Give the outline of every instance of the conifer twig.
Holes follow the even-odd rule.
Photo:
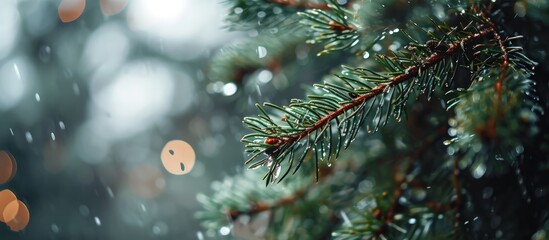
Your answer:
[[[349,103],[343,105],[336,109],[336,110],[321,118],[309,127],[306,128],[298,133],[280,138],[276,145],[279,146],[289,146],[309,136],[313,132],[320,129],[328,123],[349,110],[354,108],[375,97],[382,93],[385,89],[416,77],[420,74],[420,70],[428,68],[436,64],[441,61],[446,57],[450,56],[460,50],[462,46],[472,41],[480,38],[494,31],[492,28],[487,28],[467,37],[461,39],[450,44],[447,50],[443,52],[439,51],[434,52],[431,56],[421,62],[421,64],[411,66],[406,69],[405,73],[392,77],[388,83],[379,85],[367,93],[358,95]]]
[[[275,209],[294,203],[299,200],[303,198],[306,194],[308,190],[318,183],[318,181],[312,181],[312,182],[301,188],[297,190],[290,195],[279,199],[276,202],[272,203],[261,202],[253,203],[253,206],[249,210],[243,211],[232,209],[228,210],[228,214],[231,219],[235,219],[239,216],[243,214],[253,215],[262,212],[269,210]],[[323,180],[329,177],[334,171],[330,168],[321,176],[320,180]]]
[[[375,239],[382,234],[387,231],[388,227],[393,222],[395,214],[399,204],[399,199],[402,195],[403,191],[403,184],[408,183],[412,180],[406,180],[406,176],[399,179],[395,178],[396,182],[395,184],[395,188],[393,192],[393,198],[389,209],[385,215],[383,224],[379,228],[375,230],[374,235],[371,239]],[[414,152],[403,157],[409,157],[410,160],[406,169],[404,172],[407,174],[412,170],[413,165],[422,154],[436,141],[445,133],[447,128],[443,127],[433,135],[424,142]],[[428,202],[426,207],[436,206],[441,209],[444,208],[439,206],[440,204],[436,203]]]

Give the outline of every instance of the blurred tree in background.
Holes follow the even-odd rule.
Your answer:
[[[213,184],[214,194],[197,196],[205,209],[197,214],[210,237],[229,236],[250,239],[549,239],[549,121],[545,113],[549,107],[549,67],[546,63],[549,38],[549,2],[541,0],[507,1],[385,1],[347,0],[325,1],[275,0],[232,0],[227,22],[230,29],[247,33],[250,38],[223,48],[214,56],[208,75],[213,81],[208,87],[229,94],[238,87],[239,106],[251,106],[256,100],[268,102],[257,106],[255,117],[246,117],[243,122],[251,131],[243,137],[249,170]]]
[[[241,109],[232,108],[236,94],[229,84],[224,93],[207,86],[206,65],[215,48],[244,34],[224,32],[222,19],[226,8],[216,0],[193,1],[189,0],[43,0],[39,1],[17,0],[1,0],[0,6],[0,151],[9,152],[17,162],[17,172],[9,182],[0,181],[0,191],[9,190],[29,208],[30,220],[25,228],[15,233],[0,217],[0,240],[34,239],[196,239],[200,231],[200,222],[191,216],[201,207],[196,200],[196,193],[208,191],[211,181],[222,179],[224,172],[234,174],[236,170],[226,166],[238,166],[241,158],[239,139],[242,131],[240,117],[233,114]],[[187,141],[196,151],[196,162],[191,172],[183,176],[173,175],[163,169],[160,156],[163,145],[174,139]],[[4,179],[5,168],[0,158],[0,179]],[[0,216],[5,207],[0,203]],[[218,164],[221,158],[226,165]]]

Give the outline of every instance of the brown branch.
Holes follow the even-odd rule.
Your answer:
[[[289,204],[295,202],[300,199],[305,195],[307,188],[302,188],[290,195],[282,198],[275,202],[271,204],[263,202],[259,202],[255,203],[250,209],[245,211],[233,210],[232,209],[227,212],[231,219],[236,219],[243,214],[252,215],[269,210],[275,209]]]
[[[268,0],[268,2],[275,3],[284,6],[288,6],[302,8],[306,8],[317,9],[326,10],[330,9],[326,3],[318,3],[308,2],[310,1],[303,2],[295,0]]]
[[[387,88],[401,83],[408,80],[412,79],[420,74],[420,69],[423,69],[431,67],[441,61],[445,58],[452,55],[461,49],[461,46],[466,45],[467,43],[480,38],[492,32],[492,28],[488,28],[469,36],[463,38],[450,44],[447,50],[443,52],[434,52],[431,56],[424,60],[421,65],[416,65],[408,67],[405,73],[393,77],[389,83],[379,85],[371,90],[371,92],[359,95],[351,101],[351,102],[340,107],[334,111],[320,119],[311,126],[296,134],[283,137],[279,145],[288,148],[297,142],[309,136],[309,134],[321,128],[326,124],[333,120],[347,111],[379,95]]]
[[[375,239],[387,231],[388,227],[392,222],[397,211],[396,211],[399,205],[398,199],[402,196],[403,190],[403,184],[409,184],[413,179],[407,181],[406,177],[399,178],[395,177],[396,175],[396,171],[393,171],[393,177],[395,181],[395,187],[396,187],[393,191],[393,198],[389,210],[385,213],[384,220],[383,224],[379,228],[374,231],[374,235],[369,239]],[[412,169],[413,165],[421,156],[425,151],[431,147],[434,142],[444,135],[447,131],[447,127],[442,127],[435,133],[437,134],[432,135],[418,147],[417,147],[415,151],[402,157],[403,158],[409,158],[408,166],[404,171],[407,175]],[[445,208],[439,203],[428,202],[426,205],[430,208],[440,210]],[[375,215],[381,216],[381,212],[377,209]]]
[[[279,208],[296,202],[304,197],[308,190],[321,181],[328,178],[334,171],[333,167],[325,167],[328,169],[321,169],[323,173],[318,181],[313,180],[312,182],[301,188],[297,190],[290,195],[279,199],[273,203],[259,202],[253,203],[253,205],[250,209],[246,210],[241,210],[229,209],[228,212],[229,217],[233,220],[238,218],[241,214],[252,215],[257,214],[262,212]]]
[[[498,116],[502,115],[501,109],[502,101],[502,93],[503,83],[507,74],[509,66],[509,55],[502,38],[498,33],[496,25],[488,18],[483,11],[480,16],[490,25],[490,29],[496,41],[502,52],[502,56],[501,71],[500,75],[494,85],[497,95],[497,99],[494,110],[496,114],[488,120],[487,125],[487,130],[486,135],[492,139],[496,138],[497,125],[496,122]]]

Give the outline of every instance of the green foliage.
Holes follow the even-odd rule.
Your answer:
[[[298,20],[296,13],[305,8],[301,7],[286,7],[274,1],[254,0],[230,0],[231,7],[226,18],[228,23],[229,21],[228,28],[232,30],[249,30],[274,31],[278,32],[280,30],[287,31],[288,28],[299,27],[297,24]]]
[[[263,35],[252,41],[245,41],[232,44],[220,50],[211,60],[211,67],[208,74],[209,78],[216,81],[227,82],[235,82],[239,83],[243,82],[245,77],[251,73],[259,69],[269,69],[276,72],[286,60],[295,58],[295,53],[294,49],[298,44],[303,42],[305,37],[304,34],[294,33],[286,33],[284,34],[269,34]]]
[[[325,238],[326,235],[331,235],[331,231],[324,230],[334,228],[339,221],[340,211],[348,205],[352,199],[353,195],[348,195],[362,180],[355,176],[368,170],[366,162],[358,161],[357,157],[364,158],[358,154],[357,156],[350,156],[349,160],[330,168],[324,167],[325,172],[323,173],[322,184],[318,184],[310,175],[296,176],[295,181],[282,183],[271,187],[271,191],[265,191],[256,180],[259,175],[257,171],[248,171],[235,178],[227,178],[221,182],[213,183],[214,197],[199,195],[198,200],[207,207],[204,211],[197,213],[196,217],[203,221],[203,225],[209,229],[218,229],[227,225],[225,219],[230,218],[239,222],[241,217],[249,219],[266,212],[269,213],[270,229],[264,236],[257,236],[257,238],[275,239],[285,236],[289,238],[310,239]],[[327,219],[321,222],[312,221],[308,219]],[[292,222],[286,222],[289,215],[292,215]]]
[[[317,54],[320,55],[327,53],[342,50],[356,46],[359,42],[359,32],[357,29],[357,24],[352,23],[351,20],[352,13],[347,10],[335,2],[331,2],[328,5],[331,11],[327,11],[318,9],[311,9],[297,14],[304,18],[301,22],[310,28],[313,34],[313,39],[308,41],[309,43],[326,42],[325,49]],[[381,36],[377,36],[374,41],[370,41],[372,46]]]
[[[292,172],[296,172],[309,151],[313,151],[315,164],[322,160],[329,161],[338,158],[340,150],[348,147],[356,136],[364,123],[368,131],[376,131],[387,123],[392,115],[399,121],[411,96],[426,92],[430,99],[431,94],[449,85],[459,64],[460,54],[475,35],[479,38],[489,33],[485,30],[477,34],[472,20],[465,21],[459,28],[441,25],[437,25],[438,34],[430,31],[424,31],[436,45],[421,44],[403,31],[404,35],[410,37],[413,42],[402,50],[392,56],[378,55],[375,59],[382,69],[376,71],[365,68],[345,67],[341,75],[334,81],[325,81],[322,85],[317,83],[306,101],[295,99],[287,106],[279,106],[268,103],[264,105],[275,110],[269,114],[262,106],[256,105],[262,114],[255,118],[245,118],[243,123],[256,132],[244,136],[242,141],[246,143],[246,150],[251,156],[246,162],[252,168],[273,163],[266,177],[267,182],[274,181],[271,177],[273,172],[282,165],[285,171],[279,181]],[[451,32],[451,36],[445,35]]]
[[[547,176],[549,153],[548,121],[543,112],[548,108],[547,97],[535,94],[549,90],[544,77],[549,76],[546,66],[541,66],[543,76],[534,75],[537,61],[545,60],[545,50],[540,50],[539,39],[529,43],[520,36],[523,25],[507,24],[520,15],[519,22],[532,23],[537,32],[528,32],[528,37],[549,39],[542,29],[547,29],[543,18],[547,3],[542,1],[461,1],[457,2],[353,1],[329,1],[323,2],[289,1],[238,1],[234,4],[248,12],[232,24],[253,23],[257,20],[252,13],[277,5],[285,10],[288,22],[300,19],[297,33],[308,28],[310,44],[322,43],[321,58],[347,58],[339,59],[336,73],[307,89],[307,96],[303,99],[291,99],[287,105],[256,104],[259,114],[255,117],[246,117],[243,122],[252,131],[242,138],[248,158],[245,162],[254,174],[244,173],[245,180],[228,179],[239,183],[223,187],[214,186],[216,192],[213,197],[200,197],[207,210],[199,215],[210,230],[224,225],[218,220],[228,213],[251,214],[267,211],[271,214],[266,239],[292,238],[299,239],[417,239],[523,238],[541,236],[546,233],[542,228],[549,215],[549,180]],[[267,38],[258,37],[256,41],[265,46],[291,46],[286,42],[305,41],[304,35],[287,35],[279,41],[284,44],[272,43],[264,29],[276,27],[283,20],[255,27]],[[248,56],[249,62],[254,62],[253,51],[234,50],[230,60]],[[261,174],[266,184],[278,182],[267,189],[260,189],[257,180]],[[356,55],[323,54],[350,51]],[[258,202],[265,203],[268,208],[259,211]],[[539,6],[536,10],[526,11],[526,6]],[[279,189],[291,189],[284,193]]]

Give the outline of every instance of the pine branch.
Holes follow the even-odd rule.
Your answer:
[[[458,134],[452,141],[457,143],[453,145],[465,152],[464,158],[472,158],[480,153],[479,146],[486,155],[493,155],[500,159],[506,159],[515,165],[517,153],[515,149],[523,144],[537,132],[535,124],[538,118],[536,114],[543,114],[542,108],[538,104],[532,87],[534,83],[529,79],[537,64],[524,55],[520,46],[513,46],[510,41],[521,38],[521,36],[503,37],[491,18],[495,18],[494,13],[489,18],[485,12],[479,14],[480,18],[490,26],[492,38],[489,43],[475,46],[475,55],[483,60],[478,62],[473,66],[472,83],[468,89],[461,92],[460,96],[449,101],[449,109],[455,106],[456,118],[458,123],[457,130]],[[471,151],[471,146],[477,146],[475,151]],[[485,162],[486,158],[476,162]]]
[[[351,20],[353,15],[347,10],[333,1],[329,1],[326,9],[313,9],[298,13],[303,19],[301,23],[308,27],[313,34],[313,39],[306,41],[309,43],[325,42],[324,50],[318,53],[318,56],[332,52],[354,47],[359,43],[360,33],[358,28],[358,24]],[[370,47],[382,37],[377,35],[370,43]]]
[[[258,216],[269,215],[269,223],[265,239],[276,239],[277,234],[284,232],[297,239],[324,239],[323,236],[331,235],[332,228],[336,227],[339,221],[339,213],[341,209],[348,205],[357,193],[351,190],[357,188],[362,179],[348,177],[352,174],[362,174],[370,169],[366,161],[354,159],[353,155],[336,165],[322,167],[321,184],[309,176],[296,176],[294,181],[281,183],[271,187],[266,191],[255,180],[262,171],[246,171],[241,175],[226,179],[221,182],[212,183],[213,192],[212,196],[207,197],[201,194],[196,198],[203,205],[204,210],[196,214],[206,228],[217,232],[220,228],[229,224],[239,224],[242,219],[252,219]],[[316,211],[322,208],[327,211]]]
[[[303,42],[305,38],[302,34],[280,34],[276,35],[270,34],[265,34],[257,38],[252,42],[238,42],[227,46],[221,49],[220,52],[213,56],[210,65],[208,76],[212,81],[227,83],[228,82],[233,82],[237,84],[244,84],[246,78],[258,70],[265,69],[270,71],[275,75],[283,68],[286,63],[295,60],[295,52],[293,49],[298,44]],[[263,53],[258,51],[264,51]]]
[[[406,184],[410,184],[413,179],[408,179],[405,177],[394,177],[395,182],[395,186],[393,192],[393,196],[392,201],[388,210],[385,214],[383,218],[384,220],[382,225],[374,231],[374,233],[371,239],[376,239],[388,231],[388,228],[393,225],[394,218],[396,213],[399,206],[399,200],[402,195],[405,188],[404,185]],[[410,159],[405,170],[404,171],[405,175],[410,174],[416,161],[433,145],[433,143],[440,139],[446,131],[446,128],[442,128],[434,135],[430,137],[418,147],[414,148],[417,149],[407,157]],[[437,204],[429,203],[425,203],[428,205],[437,206]],[[440,210],[440,206],[439,208],[435,210]]]
[[[387,3],[378,11],[369,11],[375,4],[354,5],[352,11],[333,4],[305,5],[305,1],[263,0],[259,1],[239,1],[253,4],[243,18],[260,29],[277,26],[266,19],[281,20],[280,16],[269,16],[280,7],[282,15],[289,16],[303,10],[301,23],[310,28],[315,42],[325,43],[325,52],[353,49],[365,50],[357,41],[363,42],[365,36],[381,36],[377,53],[392,43],[399,43],[383,54],[375,56],[375,62],[368,60],[356,67],[343,66],[342,72],[314,86],[305,100],[292,99],[287,107],[267,103],[257,106],[260,112],[258,117],[245,118],[243,123],[254,132],[243,137],[249,158],[246,162],[250,168],[265,168],[259,170],[267,184],[281,180],[299,170],[315,170],[317,185],[311,175],[297,175],[294,180],[260,191],[252,176],[226,187],[214,186],[214,197],[200,200],[207,210],[199,215],[207,219],[232,217],[234,226],[254,215],[269,215],[268,233],[280,238],[332,238],[340,240],[355,239],[437,239],[479,237],[501,238],[501,229],[506,238],[527,238],[546,221],[547,194],[542,193],[548,186],[543,175],[548,165],[544,159],[547,149],[543,109],[549,106],[544,96],[538,100],[533,89],[547,90],[546,83],[535,86],[532,77],[536,63],[528,58],[517,43],[517,26],[511,27],[512,14],[520,15],[520,7],[536,3],[469,0],[454,8],[449,5],[423,6],[421,2],[411,10],[401,10],[406,14],[384,13],[390,9],[402,9],[409,6],[400,2]],[[356,167],[337,172],[329,172],[330,178],[325,178],[321,171],[329,169],[333,160],[344,161],[346,156],[340,157],[340,150],[346,149],[362,132],[376,131],[394,117],[398,121],[405,118],[407,108],[412,114],[405,129],[383,129],[383,133],[370,135],[365,148],[357,152]],[[385,26],[404,20],[435,12],[432,23],[411,23],[412,27],[393,24],[400,33],[387,35],[369,32],[378,22]],[[421,131],[431,132],[447,123],[451,127],[441,132],[453,138],[443,142],[440,136],[418,146],[416,140],[423,139]],[[540,53],[538,39],[523,44],[532,58],[542,62],[546,52]],[[434,107],[438,102],[424,103],[420,95],[441,97],[440,103],[447,112]],[[543,22],[543,10],[529,9],[523,22],[529,17]],[[205,223],[214,233],[222,226],[217,219],[216,224]],[[497,230],[478,229],[479,225],[495,228],[492,220],[498,218]],[[545,39],[537,28],[527,37]],[[404,38],[410,41],[405,47],[394,53]],[[504,185],[489,181],[507,179]],[[538,83],[546,77],[546,71],[542,71],[542,77],[537,79]],[[340,230],[334,231],[334,225],[341,223]],[[382,147],[372,148],[374,140]],[[449,96],[457,93],[456,97],[446,101]],[[516,209],[523,212],[515,218]],[[517,233],[511,232],[516,228],[522,229]],[[414,99],[418,102],[409,108]],[[401,151],[413,154],[396,154]],[[424,150],[425,154],[412,153]],[[370,12],[376,12],[363,19]]]
[[[402,198],[406,198],[406,192],[415,187],[426,187],[417,174],[418,169],[421,164],[419,159],[429,159],[428,154],[433,148],[434,143],[438,142],[446,135],[447,127],[442,127],[426,138],[428,138],[416,146],[411,147],[412,151],[402,154],[398,154],[395,156],[385,156],[381,159],[376,160],[376,162],[390,163],[392,167],[392,175],[394,183],[388,190],[379,189],[375,192],[382,192],[380,197],[375,197],[376,203],[372,209],[356,209],[357,216],[351,216],[350,224],[337,231],[335,236],[337,240],[350,239],[413,239],[412,236],[416,239],[426,239],[425,235],[430,233],[435,234],[447,233],[447,229],[433,229],[429,228],[430,224],[424,224],[423,234],[419,232],[414,234],[415,229],[413,224],[409,224],[410,219],[428,219],[427,215],[444,213],[451,210],[452,202],[441,202],[442,200],[432,188],[427,194],[434,200],[417,202],[412,206],[401,202]],[[420,225],[419,220],[415,225]],[[392,191],[392,195],[386,193]],[[437,221],[433,219],[428,221]],[[429,197],[425,196],[424,200]]]
[[[230,0],[232,5],[225,20],[230,23],[227,28],[231,30],[259,32],[277,32],[281,31],[288,32],[294,32],[303,30],[298,23],[299,19],[295,13],[306,8],[301,7],[294,7],[287,5],[282,5],[283,0]]]
[[[280,198],[273,203],[263,202],[259,202],[253,203],[253,206],[246,210],[230,209],[228,210],[228,214],[231,219],[235,219],[242,215],[254,215],[266,211],[270,210],[274,210],[278,208],[293,204],[297,201],[301,200],[307,193],[308,190],[312,188],[321,181],[325,179],[331,175],[334,171],[330,168],[325,168],[326,171],[323,171],[327,174],[323,174],[319,181],[313,181],[305,186],[300,188],[295,191],[290,195]]]
[[[297,154],[301,155],[297,159],[297,165],[294,169],[294,174],[303,161],[304,157],[311,148],[318,148],[314,155],[316,165],[319,160],[318,153],[322,154],[320,159],[330,159],[334,153],[336,159],[341,148],[346,148],[355,137],[368,114],[373,107],[377,108],[373,122],[376,130],[388,120],[388,116],[382,116],[382,107],[387,115],[391,109],[396,110],[397,119],[414,86],[421,91],[433,91],[444,82],[450,80],[452,69],[439,64],[459,53],[465,46],[474,41],[478,41],[492,32],[491,27],[475,32],[454,33],[460,38],[455,38],[448,44],[444,44],[445,50],[436,49],[432,50],[419,44],[414,45],[410,49],[414,52],[407,52],[402,55],[391,58],[381,55],[376,59],[389,71],[381,73],[365,69],[352,69],[354,76],[349,77],[345,76],[340,77],[344,85],[333,84],[328,82],[322,85],[315,85],[327,93],[320,95],[309,95],[310,101],[306,102],[295,100],[287,107],[282,107],[267,103],[264,105],[279,110],[284,116],[281,121],[275,120],[260,106],[256,105],[262,113],[258,118],[245,118],[244,122],[248,127],[256,132],[243,137],[242,141],[247,143],[246,150],[251,156],[245,163],[250,163],[264,153],[266,157],[254,162],[249,168],[253,168],[272,163],[270,172],[266,177],[267,183],[276,179],[275,173],[284,159],[288,157],[289,166],[280,181],[287,175],[292,168]],[[339,139],[336,147],[332,147],[332,127],[336,129]],[[421,86],[411,83],[404,86],[398,86],[414,78],[419,80]],[[385,96],[393,100],[387,108],[383,106]],[[433,71],[433,76],[426,76],[428,70]],[[299,148],[305,145],[305,149],[298,153]]]

